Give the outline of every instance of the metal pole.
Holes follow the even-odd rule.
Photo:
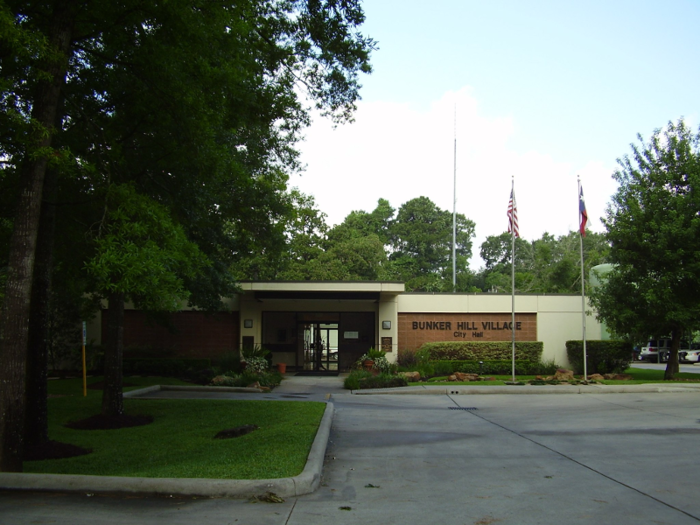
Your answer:
[[[512,263],[511,267],[512,295],[512,318],[511,322],[512,342],[512,382],[515,383],[515,273],[514,269],[515,255],[515,237],[516,223],[515,219],[516,209],[516,201],[514,191],[514,177],[513,175],[512,184],[512,189],[511,193],[513,201],[513,208],[511,218]]]
[[[455,105],[454,128],[454,152],[453,181],[454,179],[453,188],[453,232],[452,255],[453,276],[452,281],[454,294],[456,291],[456,206],[457,198],[456,187],[457,189],[456,164],[457,138],[456,137],[456,105]]]
[[[83,396],[85,397],[87,396],[86,377],[86,338],[87,340],[86,333],[86,323],[87,322],[83,321],[82,326],[82,361],[83,383]]]
[[[581,274],[581,282],[582,314],[582,332],[583,354],[583,372],[584,374],[583,379],[585,383],[588,377],[587,370],[586,334],[586,324],[585,301],[585,276],[584,265],[583,242],[583,233],[580,231],[580,252]],[[579,200],[582,199],[581,190],[580,178],[577,177],[578,185],[578,196]]]

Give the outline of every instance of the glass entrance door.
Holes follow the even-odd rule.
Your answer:
[[[304,351],[304,369],[316,371],[338,371],[338,323],[311,322],[302,324]]]

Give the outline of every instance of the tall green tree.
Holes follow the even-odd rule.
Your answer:
[[[405,282],[407,290],[416,291],[452,291],[452,264],[453,216],[450,212],[442,210],[426,197],[418,197],[403,204],[399,209],[397,215],[390,228],[390,274]],[[474,223],[461,214],[457,214],[456,231],[457,273],[462,274],[468,271],[468,260],[471,255]]]
[[[298,168],[295,144],[309,119],[304,96],[336,121],[349,120],[358,98],[359,74],[370,72],[369,55],[375,44],[355,30],[365,19],[358,1],[252,0],[228,4],[181,0],[162,3],[55,0],[40,3],[5,0],[0,6],[0,52],[4,62],[0,77],[0,99],[8,125],[0,135],[4,163],[1,182],[28,181],[12,221],[16,234],[11,245],[0,333],[1,371],[5,393],[0,393],[4,423],[0,431],[0,470],[20,470],[22,442],[18,432],[23,416],[23,383],[29,297],[45,165],[65,152],[82,168],[86,198],[99,199],[114,184],[134,183],[137,193],[162,204],[212,262],[205,275],[190,275],[186,284],[196,292],[189,297],[194,304],[215,308],[219,295],[233,287],[228,268],[245,246],[226,236],[228,224],[238,221],[273,238],[278,229],[259,227],[265,214],[272,224],[286,208],[278,203],[286,185],[286,172]],[[60,138],[63,153],[53,148],[52,138]],[[15,52],[28,42],[27,52]]]
[[[542,237],[531,242],[520,238],[515,238],[515,271],[516,291],[520,293],[552,293],[579,294],[581,290],[581,260],[579,232],[573,231],[558,237],[545,232]],[[512,284],[511,271],[511,258],[512,244],[510,234],[504,233],[498,236],[490,236],[482,243],[480,253],[485,265],[480,276],[483,291],[496,290],[510,293]],[[588,231],[583,240],[584,262],[584,275],[588,275],[592,267],[607,261],[608,245],[604,235]]]
[[[682,335],[700,328],[700,132],[694,133],[680,120],[676,123],[670,122],[665,130],[656,130],[647,144],[639,135],[640,145],[632,145],[632,152],[618,161],[620,167],[612,176],[620,185],[607,210],[604,222],[611,247],[609,258],[614,267],[606,277],[601,287],[593,293],[592,300],[600,318],[617,334],[628,335],[637,339],[671,335],[672,344],[664,378],[671,379],[678,370],[678,351]]]
[[[60,101],[61,91],[68,66],[70,47],[78,9],[78,1],[65,0],[56,2],[47,8],[42,6],[48,21],[41,30],[26,23],[19,11],[13,11],[3,2],[0,6],[0,50],[3,60],[0,100],[6,115],[2,120],[11,125],[1,133],[7,145],[0,147],[3,153],[13,155],[6,162],[15,162],[19,189],[8,258],[7,275],[0,319],[0,463],[0,471],[22,471],[26,362],[32,281],[45,173],[52,155],[51,148]],[[29,50],[15,51],[25,43],[31,44]]]
[[[95,228],[95,254],[86,264],[87,271],[94,278],[94,289],[108,301],[107,320],[107,341],[104,354],[105,362],[102,414],[108,416],[117,416],[123,414],[122,383],[123,324],[125,300],[131,300],[139,309],[155,311],[176,311],[181,309],[181,302],[190,296],[182,280],[186,276],[195,274],[209,263],[195,244],[187,239],[183,228],[170,219],[167,209],[147,197],[140,195],[129,185],[113,185],[109,190],[104,218]]]

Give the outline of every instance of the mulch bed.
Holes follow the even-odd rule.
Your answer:
[[[100,413],[82,420],[70,422],[65,427],[82,430],[108,430],[146,425],[153,422],[153,417],[148,415],[129,415],[123,414],[119,416],[105,416]],[[43,443],[29,445],[25,445],[23,459],[25,461],[36,461],[54,459],[62,459],[89,454],[93,451],[72,444],[49,440]]]
[[[48,441],[43,443],[25,446],[23,458],[24,461],[36,461],[54,459],[60,459],[74,457],[88,454],[93,451],[75,445],[54,441]]]

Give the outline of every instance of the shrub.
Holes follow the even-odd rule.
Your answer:
[[[446,342],[435,342],[422,344],[421,349],[428,352],[431,360],[460,360],[481,361],[512,360],[512,342],[459,341],[448,341]],[[543,351],[543,343],[534,341],[520,342],[515,343],[516,360],[539,362]]]
[[[383,351],[370,348],[370,350],[358,359],[355,364],[355,369],[362,370],[364,361],[371,360],[374,362],[373,369],[377,370],[381,373],[391,374],[396,372],[398,368],[397,364],[390,363],[386,358],[386,353]]]
[[[430,359],[429,350],[422,348],[420,349],[413,349],[399,350],[397,362],[400,367],[410,371],[419,370],[417,369],[429,363]]]
[[[269,368],[269,364],[267,360],[263,357],[248,357],[245,361],[245,372],[251,372],[255,374],[261,374],[266,372]]]
[[[239,374],[242,370],[241,363],[241,357],[239,351],[229,351],[222,354],[215,362],[218,368],[224,371],[230,371],[235,374]]]
[[[242,387],[247,387],[256,382],[263,386],[271,388],[280,384],[282,377],[280,373],[276,371],[272,371],[261,373],[254,373],[247,370],[242,373],[235,375],[220,375],[213,378],[209,384],[213,386]]]
[[[383,373],[376,375],[368,371],[358,370],[353,370],[344,381],[344,388],[354,390],[374,388],[387,388],[403,386],[407,386],[407,382],[405,378],[391,374]]]
[[[602,374],[609,373],[622,373],[628,367],[631,360],[633,346],[631,342],[618,340],[608,341],[592,340],[586,342],[587,368],[588,374],[598,373]],[[567,356],[575,374],[583,374],[583,342],[580,340],[566,341]]]
[[[435,370],[437,375],[448,375],[455,372],[472,373],[483,375],[508,375],[512,373],[512,360],[474,361],[462,361],[455,360],[451,361],[442,361],[436,362]],[[552,375],[556,372],[557,366],[553,361],[545,362],[515,361],[515,373],[518,375]],[[451,370],[447,373],[437,373],[438,369],[438,362],[442,368],[447,365],[451,365]]]

